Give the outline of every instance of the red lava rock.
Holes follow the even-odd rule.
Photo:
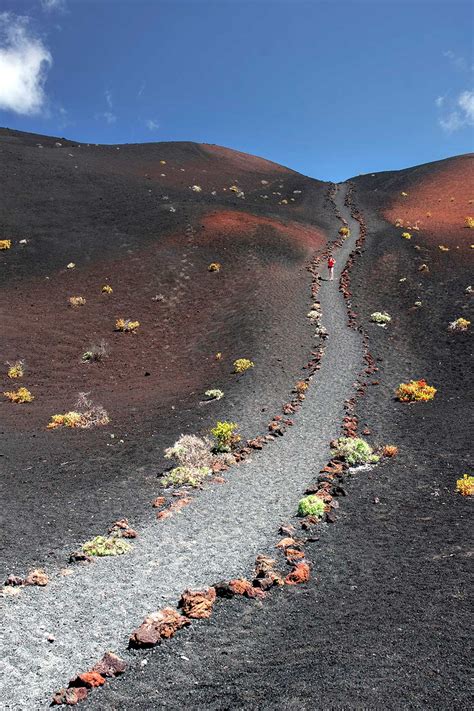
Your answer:
[[[54,694],[52,701],[52,705],[76,705],[80,701],[84,700],[88,694],[88,689],[83,686],[78,688],[63,688]]]
[[[222,484],[226,483],[226,479],[224,477],[216,476],[211,479],[210,480],[211,483],[218,484]]]
[[[272,570],[268,570],[266,574],[262,577],[256,577],[253,582],[253,586],[262,590],[265,591],[269,589],[274,586],[279,586],[284,585],[284,579],[280,573],[276,571]]]
[[[25,579],[24,584],[27,585],[34,585],[43,587],[47,585],[49,581],[48,575],[41,569],[35,569],[29,573]]]
[[[93,667],[91,671],[96,672],[105,677],[114,677],[120,675],[126,670],[127,666],[126,662],[125,662],[112,652],[106,652],[100,661]]]
[[[371,434],[371,431],[367,428],[365,428],[362,432],[363,435],[367,436]]]
[[[155,499],[152,503],[152,507],[155,508],[160,508],[164,506],[166,502],[166,498],[164,496],[160,496],[156,498]]]
[[[228,466],[225,462],[218,460],[213,462],[211,468],[213,473],[217,473],[225,471],[227,471],[229,467]]]
[[[294,538],[290,537],[285,537],[277,543],[275,547],[280,549],[284,549],[295,544],[296,542]]]
[[[248,446],[253,449],[259,450],[263,449],[263,447],[265,443],[264,439],[261,437],[257,437],[255,438],[247,441]]]
[[[25,580],[20,577],[13,574],[9,575],[4,584],[6,586],[21,586],[25,584]]]
[[[232,597],[236,595],[241,595],[250,598],[261,598],[265,597],[264,591],[258,588],[255,588],[247,579],[234,579],[227,582],[222,582],[215,585],[216,593],[218,597]]]
[[[299,550],[292,548],[287,548],[285,551],[285,555],[288,561],[292,563],[296,561],[301,561],[305,556],[303,552]]]
[[[204,590],[193,591],[188,589],[184,591],[179,602],[178,607],[182,609],[183,614],[188,617],[196,619],[206,619],[210,617],[212,613],[212,609],[216,596],[216,591],[214,587],[211,587]]]
[[[282,410],[285,415],[293,414],[295,411],[295,407],[290,403],[288,403],[283,406]]]
[[[308,563],[301,562],[296,564],[290,573],[286,576],[285,580],[286,584],[293,585],[303,583],[308,581],[310,576],[310,569]]]
[[[161,639],[168,639],[174,636],[177,631],[186,625],[190,624],[189,619],[178,613],[175,609],[169,608],[164,609],[147,616],[141,625],[132,634],[129,641],[130,646],[139,648],[146,647],[151,647],[161,643]]]
[[[330,511],[326,513],[326,521],[329,523],[335,523],[337,519],[336,515],[331,511]]]
[[[126,518],[115,521],[109,529],[108,532],[110,534],[120,535],[121,537],[128,538],[136,538],[138,534],[129,525],[128,519]]]
[[[81,563],[93,563],[94,561],[93,556],[90,556],[80,550],[78,550],[70,554],[69,558],[69,562],[72,563],[78,562]]]
[[[70,681],[69,686],[70,688],[77,687],[95,688],[101,686],[105,683],[105,678],[99,673],[95,671],[90,671],[78,675]]]
[[[284,525],[280,526],[279,533],[285,536],[291,537],[292,535],[296,530],[294,526],[290,524],[286,525]]]
[[[170,505],[170,511],[173,512],[179,511],[179,510],[188,505],[192,502],[192,497],[188,497],[182,496],[184,497],[181,497]]]
[[[305,530],[311,529],[312,527],[317,525],[320,523],[320,519],[318,517],[310,515],[304,518],[301,523],[301,527]]]
[[[158,520],[170,518],[173,514],[171,510],[167,509],[162,509],[164,510],[159,511],[156,516]]]

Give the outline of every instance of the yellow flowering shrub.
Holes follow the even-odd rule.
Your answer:
[[[236,373],[240,373],[244,372],[249,369],[254,367],[254,362],[248,359],[244,358],[240,358],[235,360],[233,364],[235,374]]]
[[[347,226],[343,226],[339,229],[339,233],[340,235],[345,237],[349,235],[350,234],[350,230]]]
[[[225,421],[218,421],[213,429],[211,429],[211,433],[216,440],[215,450],[219,452],[228,452],[242,439],[236,433],[238,426],[236,423]]]
[[[7,250],[11,248],[11,240],[0,240],[0,250]]]
[[[294,390],[299,394],[305,393],[309,386],[307,382],[306,382],[302,380],[296,383]]]
[[[61,427],[75,428],[76,427],[84,427],[82,414],[74,411],[71,411],[66,413],[53,415],[50,422],[47,426],[48,429],[53,429]]]
[[[467,216],[465,219],[465,227],[469,228],[474,229],[474,217],[470,216]]]
[[[12,364],[10,363],[6,363],[10,366],[7,373],[9,378],[14,379],[21,378],[24,374],[24,363],[21,359]]]
[[[104,293],[109,294],[113,293],[113,288],[108,284],[104,284],[106,285],[103,285],[101,290],[103,294]]]
[[[20,404],[30,402],[35,398],[28,389],[24,387],[20,387],[17,391],[7,391],[3,393],[11,403],[12,402]]]
[[[399,401],[404,402],[415,402],[420,401],[424,402],[432,400],[437,392],[436,388],[429,386],[423,378],[419,380],[412,380],[408,383],[401,383],[396,390],[396,395]]]
[[[470,496],[474,495],[474,476],[470,476],[466,474],[461,478],[456,481],[456,490],[464,496]]]
[[[411,239],[412,235],[408,232],[403,232],[402,235],[403,238],[408,240]]]
[[[449,324],[448,329],[449,330],[457,332],[462,332],[467,331],[471,323],[468,319],[460,317],[455,320]]]
[[[126,332],[130,332],[134,333],[140,325],[140,321],[132,321],[129,319],[125,319],[121,318],[116,320],[115,327],[115,331]]]
[[[213,272],[219,272],[221,268],[221,264],[216,262],[214,262],[208,265],[208,271]]]

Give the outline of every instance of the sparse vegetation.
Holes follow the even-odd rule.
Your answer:
[[[21,387],[16,391],[8,391],[4,392],[5,397],[11,402],[19,404],[26,403],[33,401],[34,397],[30,391],[25,387]]]
[[[218,389],[212,389],[205,391],[205,394],[208,398],[218,400],[222,399],[224,397],[224,393],[222,390]]]
[[[440,251],[445,252],[449,251],[449,247],[447,247],[444,245],[439,245],[438,247]]]
[[[71,263],[68,263],[66,268],[69,269],[74,269],[76,265],[75,264],[74,262],[69,262]]]
[[[342,437],[337,440],[336,450],[335,452],[336,456],[343,458],[350,466],[357,466],[379,462],[380,457],[374,453],[372,448],[366,441],[361,438],[355,437]]]
[[[113,289],[109,284],[105,284],[104,286],[103,284],[101,291],[106,294],[111,294],[113,293]]]
[[[403,238],[408,240],[411,239],[412,236],[411,233],[407,232],[403,232],[402,235]]]
[[[346,226],[342,226],[339,230],[339,234],[344,237],[345,237],[349,236],[350,232],[350,229]]]
[[[80,393],[73,410],[66,413],[53,415],[50,422],[47,426],[48,429],[56,429],[61,427],[72,428],[82,428],[87,429],[94,426],[100,426],[107,425],[110,421],[108,414],[102,406],[93,404],[88,398],[86,393]]]
[[[102,362],[108,355],[108,345],[103,339],[99,345],[92,345],[89,350],[83,353],[81,360],[86,363],[97,362]]]
[[[221,268],[221,264],[217,262],[211,262],[208,267],[208,271],[213,272],[219,272]]]
[[[128,332],[135,333],[140,325],[140,321],[134,321],[127,319],[120,318],[116,320],[115,326],[115,330],[121,332]]]
[[[235,433],[238,428],[238,424],[226,421],[218,421],[213,429],[211,429],[211,433],[216,440],[215,451],[220,452],[230,452],[233,447],[240,441],[240,436]]]
[[[82,551],[87,555],[99,557],[110,556],[115,556],[124,554],[131,550],[132,545],[123,540],[121,537],[113,536],[97,536],[82,545]]]
[[[195,192],[202,192],[202,187],[198,185],[193,185],[191,189]]]
[[[84,297],[80,296],[73,296],[69,297],[68,302],[70,306],[75,308],[86,304],[86,300]]]
[[[23,377],[25,365],[23,360],[19,360],[13,363],[7,362],[8,367],[9,366],[7,374],[9,378],[13,379],[17,379]]]
[[[254,362],[246,358],[240,358],[235,360],[233,364],[235,374],[236,373],[243,373],[249,369],[254,367]]]
[[[386,312],[375,312],[371,314],[371,321],[378,324],[379,325],[385,326],[389,323],[391,322],[391,316]]]
[[[471,475],[464,474],[462,478],[458,479],[456,483],[456,490],[464,496],[470,496],[474,495],[474,476],[469,476]]]
[[[448,330],[456,332],[463,332],[468,330],[471,323],[470,321],[464,318],[460,317],[453,321],[454,322],[449,323]]]
[[[189,485],[195,487],[200,485],[204,479],[212,473],[212,442],[207,438],[201,438],[195,435],[181,435],[172,447],[165,449],[165,458],[170,459],[174,459],[178,462],[178,466],[173,469],[162,478],[162,481],[165,486],[174,485]]]
[[[12,244],[11,240],[7,239],[5,240],[0,240],[0,250],[6,250],[10,249]]]
[[[408,383],[401,383],[396,390],[396,397],[402,402],[415,402],[420,401],[424,402],[432,400],[437,392],[436,388],[428,385],[424,379],[412,380]]]
[[[468,228],[474,229],[474,217],[468,216],[465,219],[465,227]]]
[[[320,518],[324,515],[325,506],[324,501],[319,497],[313,494],[304,497],[299,501],[298,508],[298,514],[301,516],[316,516]]]

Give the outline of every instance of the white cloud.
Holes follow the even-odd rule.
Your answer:
[[[151,131],[157,130],[159,127],[159,123],[156,121],[152,119],[147,119],[145,122],[146,127]]]
[[[445,97],[443,96],[438,96],[435,100],[435,105],[439,108],[443,106],[445,99]]]
[[[109,108],[113,109],[112,95],[110,90],[106,90],[105,93],[105,99]]]
[[[107,111],[106,112],[98,113],[95,114],[95,119],[98,120],[105,120],[109,125],[115,123],[117,119],[117,116],[111,112]]]
[[[447,58],[455,68],[462,70],[467,69],[467,64],[466,60],[462,57],[457,55],[451,50],[443,51],[443,56]]]
[[[65,0],[40,0],[41,4],[43,10],[49,12],[57,10],[61,11],[65,9]]]
[[[41,40],[33,35],[28,25],[28,17],[18,16],[6,12],[0,14],[0,110],[6,110],[26,115],[36,114],[41,111],[46,100],[44,89],[47,73],[52,63],[52,56]]]
[[[451,109],[447,115],[439,118],[439,124],[448,134],[469,126],[474,126],[474,91],[465,90],[459,95]]]
[[[144,80],[141,83],[140,87],[137,93],[137,97],[143,96],[142,95],[145,89],[146,83]]]

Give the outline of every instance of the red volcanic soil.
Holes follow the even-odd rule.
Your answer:
[[[5,571],[44,561],[45,550],[53,558],[94,534],[103,532],[113,520],[126,515],[138,526],[141,515],[149,516],[149,500],[158,493],[158,475],[164,468],[163,451],[183,432],[205,433],[218,418],[238,421],[243,437],[265,431],[269,420],[280,411],[310,358],[313,332],[306,317],[310,300],[309,262],[339,227],[327,198],[328,186],[259,158],[221,148],[188,143],[151,144],[132,146],[95,146],[4,130],[0,130],[0,179],[4,187],[0,212],[0,239],[12,239],[12,249],[0,252],[1,392],[26,385],[36,398],[30,404],[16,405],[0,398],[0,454],[4,507]],[[105,407],[111,419],[109,426],[86,430],[46,430],[51,415],[72,410],[79,392],[88,392],[93,401]],[[105,339],[109,356],[101,363],[81,363],[81,354]],[[9,380],[5,363],[22,358],[27,366],[22,381]],[[232,362],[241,356],[255,361],[255,368],[240,377],[233,374]],[[136,334],[114,332],[118,317],[141,322]],[[204,391],[219,387],[226,395],[221,401],[203,405]],[[87,303],[74,309],[67,303],[70,296],[83,296]],[[220,262],[220,272],[208,272],[210,262]],[[18,538],[18,521],[25,527],[26,538]],[[111,284],[113,294],[102,294],[102,285]],[[240,197],[229,188],[234,185],[245,193]]]

